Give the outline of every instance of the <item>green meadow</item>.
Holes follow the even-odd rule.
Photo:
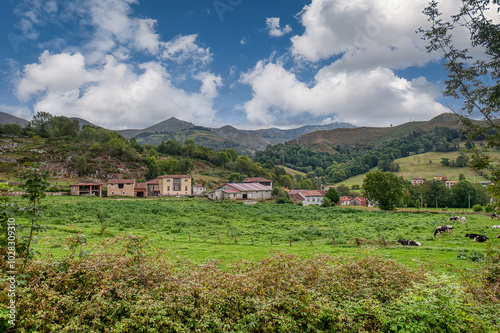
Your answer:
[[[200,264],[210,261],[222,261],[222,266],[242,260],[255,262],[279,254],[293,254],[303,258],[311,258],[322,254],[355,257],[368,255],[378,255],[385,259],[391,259],[411,267],[426,266],[437,272],[449,271],[454,272],[456,268],[469,268],[485,259],[486,251],[500,252],[500,239],[495,238],[500,232],[490,226],[500,223],[483,214],[469,214],[465,224],[447,221],[450,216],[466,213],[446,212],[386,212],[371,210],[335,207],[326,208],[262,203],[247,205],[236,202],[212,202],[205,199],[191,198],[131,199],[63,197],[45,198],[42,203],[46,205],[43,216],[36,222],[50,228],[45,232],[38,233],[35,248],[44,256],[51,255],[56,258],[68,257],[67,240],[80,234],[87,235],[87,242],[85,246],[76,250],[77,255],[81,249],[92,254],[117,253],[128,235],[147,236],[147,250],[151,252],[161,252],[168,262],[189,261]],[[454,224],[453,236],[447,234],[433,236],[434,227],[444,224]],[[484,243],[477,243],[463,236],[468,233],[486,234],[491,239]],[[395,243],[399,238],[416,240],[422,243],[422,247],[404,247]],[[18,223],[28,224],[28,219],[19,215],[17,219]],[[99,210],[105,215],[102,224],[96,215]],[[16,198],[16,202],[24,204],[21,198]]]

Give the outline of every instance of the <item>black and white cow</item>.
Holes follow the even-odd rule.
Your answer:
[[[454,217],[450,217],[448,221],[448,222],[451,221],[460,221],[461,217],[460,219],[460,216],[452,216]]]
[[[500,225],[493,225],[492,228],[496,229],[500,229]]]
[[[421,243],[414,240],[404,240],[400,239],[396,242],[404,246],[421,246]]]
[[[500,219],[500,215],[494,212],[490,215],[491,219],[497,218],[498,219]]]
[[[486,242],[489,238],[487,236],[483,235],[480,235],[476,236],[473,240],[473,241],[478,242]]]
[[[453,231],[453,226],[451,225],[444,225],[440,226],[437,226],[435,231],[434,232],[434,236],[438,235],[436,234],[442,234],[440,233],[446,232],[450,234],[450,236],[452,235]]]
[[[466,233],[465,237],[469,237],[470,239],[474,239],[475,237],[480,236],[480,234],[468,233]]]
[[[500,234],[498,235],[497,236],[496,238],[500,238]]]

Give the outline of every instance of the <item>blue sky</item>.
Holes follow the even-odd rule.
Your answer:
[[[28,119],[37,111],[46,111],[56,115],[76,116],[108,128],[143,128],[173,116],[199,125],[216,127],[229,124],[242,128],[288,127],[343,121],[359,126],[390,126],[413,120],[426,120],[448,110],[440,96],[445,74],[438,55],[425,53],[425,43],[414,31],[428,23],[422,12],[427,0],[273,0],[165,0],[161,1],[113,0],[4,0],[0,6],[0,27],[3,46],[0,50],[0,110]],[[456,10],[459,0],[440,1],[445,12]]]

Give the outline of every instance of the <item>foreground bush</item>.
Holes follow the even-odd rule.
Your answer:
[[[26,285],[19,288],[17,332],[242,332],[498,332],[500,327],[497,321],[498,305],[494,300],[478,300],[462,286],[445,277],[433,277],[422,270],[412,271],[397,263],[376,257],[350,258],[323,256],[310,259],[300,259],[294,256],[278,255],[257,263],[236,263],[228,271],[220,270],[218,261],[199,266],[189,263],[167,264],[161,256],[145,257],[133,252],[129,245],[127,249],[132,256],[125,254],[95,256],[68,260],[58,264],[48,261],[33,261],[25,272]],[[6,304],[3,295],[0,304]]]

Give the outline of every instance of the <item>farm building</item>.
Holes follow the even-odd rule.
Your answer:
[[[312,205],[320,205],[323,203],[324,195],[325,195],[327,191],[321,190],[291,190],[289,194],[290,194],[291,199],[297,202],[301,202],[303,206]]]
[[[338,204],[344,206],[361,206],[365,207],[370,206],[368,207],[373,207],[372,203],[367,200],[366,198],[362,197],[357,197],[341,196],[339,201]]]
[[[272,187],[272,180],[267,179],[260,177],[250,177],[252,178],[247,178],[242,182],[245,183],[258,183],[264,186],[267,186]]]
[[[70,185],[70,193],[71,195],[80,196],[96,196],[101,197],[102,195],[102,184],[93,182],[80,182]]]
[[[158,197],[160,192],[159,187],[159,179],[156,178],[147,182],[148,196],[151,197]]]
[[[107,192],[108,196],[134,196],[135,194],[134,187],[135,189],[135,179],[112,179],[108,181],[107,188]]]
[[[208,198],[215,200],[222,200],[227,199],[242,200],[253,199],[251,200],[262,199],[270,199],[271,197],[272,187],[262,185],[258,183],[227,183],[215,189],[207,194]]]
[[[148,184],[146,183],[136,183],[134,189],[134,196],[139,197],[147,197],[148,195]]]
[[[206,186],[199,184],[193,186],[193,194],[196,195],[200,195],[205,192],[206,192],[207,189]]]
[[[166,175],[158,177],[159,183],[159,196],[187,196],[192,195],[192,190],[191,177],[187,175]]]

